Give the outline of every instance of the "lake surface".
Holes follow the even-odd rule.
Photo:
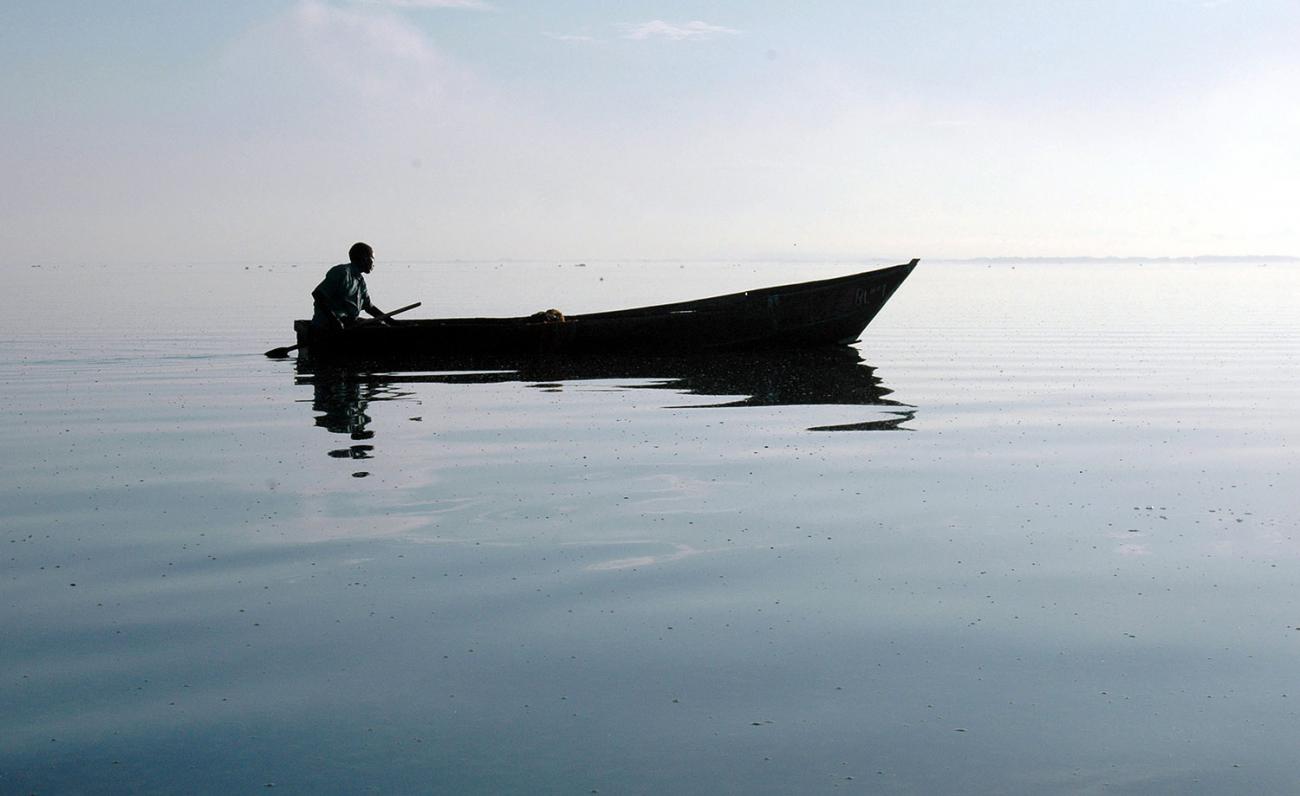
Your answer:
[[[733,358],[713,369],[621,363],[602,369],[474,373],[316,371],[260,352],[292,342],[289,318],[309,313],[307,295],[327,266],[31,267],[5,273],[19,304],[0,324],[0,421],[6,452],[0,470],[0,793],[442,792],[447,793],[1274,793],[1300,790],[1295,729],[1300,721],[1300,411],[1300,267],[1293,263],[922,263],[851,351],[819,359]],[[379,263],[369,285],[381,307],[423,300],[425,316],[582,312],[674,300],[863,270],[862,263]]]

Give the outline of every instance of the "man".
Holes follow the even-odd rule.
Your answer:
[[[349,249],[349,262],[332,267],[312,294],[314,301],[313,328],[324,331],[337,331],[357,324],[360,313],[364,310],[384,324],[394,323],[392,319],[371,303],[363,274],[373,271],[373,249],[367,243],[357,242]]]

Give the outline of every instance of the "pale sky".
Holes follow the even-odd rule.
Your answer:
[[[0,13],[0,162],[7,190],[0,194],[0,264],[338,261],[353,240],[370,240],[383,260],[864,258],[869,257],[1300,255],[1300,1],[1198,0],[723,2],[440,0],[89,0],[5,3]]]

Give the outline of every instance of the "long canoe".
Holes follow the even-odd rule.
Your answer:
[[[422,319],[401,321],[390,326],[365,325],[326,335],[314,331],[309,321],[294,321],[300,354],[310,358],[351,358],[504,356],[510,357],[624,354],[684,355],[715,351],[818,347],[853,344],[919,261],[914,259],[910,263],[836,278],[766,288],[684,302],[606,312],[575,315],[559,320],[531,317]]]

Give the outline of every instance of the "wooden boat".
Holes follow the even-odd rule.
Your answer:
[[[467,357],[472,356],[537,357],[604,354],[637,354],[680,355],[716,351],[847,345],[855,341],[919,261],[905,264],[842,277],[767,288],[685,302],[607,312],[569,316],[560,321],[531,317],[404,320],[391,326],[366,325],[331,334],[316,333],[308,320],[294,322],[299,352],[309,358]]]

